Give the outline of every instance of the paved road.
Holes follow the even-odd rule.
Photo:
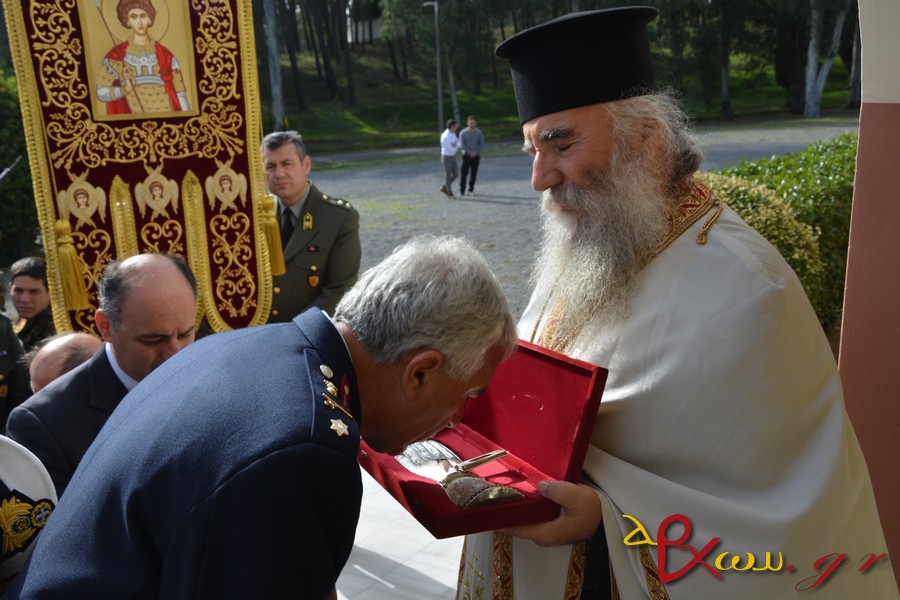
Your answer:
[[[432,150],[399,150],[384,153],[380,156],[404,157],[402,162],[372,165],[373,154],[314,157],[313,177],[318,187],[329,194],[347,199],[360,211],[364,269],[378,262],[398,244],[419,233],[452,234],[467,237],[483,252],[500,280],[515,315],[521,314],[527,301],[530,265],[539,240],[540,216],[538,195],[530,187],[530,159],[520,151],[520,143],[494,144],[482,159],[475,196],[465,196],[451,202],[437,190],[444,183],[436,145],[431,159]],[[704,170],[719,169],[746,160],[799,151],[813,142],[830,138],[847,131],[858,132],[858,119],[849,117],[824,121],[782,120],[743,126],[705,126],[695,130],[706,155]],[[338,162],[344,165],[338,171],[325,168]]]
[[[361,212],[363,256],[362,269],[376,264],[397,245],[419,233],[452,234],[467,237],[484,253],[503,286],[515,315],[524,311],[529,291],[528,276],[533,255],[539,242],[540,218],[538,194],[530,187],[530,159],[520,151],[520,142],[491,143],[481,162],[476,196],[466,196],[451,202],[437,190],[443,183],[442,169],[436,149],[405,149],[350,155],[315,156],[314,141],[310,141],[314,164],[312,178],[325,193],[348,199]],[[696,131],[706,154],[704,169],[718,169],[751,159],[799,151],[811,143],[830,138],[847,131],[858,132],[858,118],[849,117],[824,120],[789,119],[739,126],[723,125],[701,126]],[[13,311],[7,294],[7,313]]]

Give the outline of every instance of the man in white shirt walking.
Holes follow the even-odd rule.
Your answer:
[[[440,139],[441,145],[441,154],[445,177],[445,183],[440,190],[451,199],[455,198],[452,192],[452,185],[459,175],[459,171],[456,156],[459,146],[459,141],[457,134],[458,126],[456,120],[452,119],[447,121],[447,126]]]

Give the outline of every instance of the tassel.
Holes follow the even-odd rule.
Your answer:
[[[60,219],[56,221],[55,228],[60,276],[60,280],[65,304],[67,310],[82,310],[92,308],[88,296],[83,277],[83,272],[80,259],[74,246],[74,242],[71,233],[71,227],[68,221]]]
[[[263,207],[263,228],[268,248],[272,276],[285,274],[286,270],[283,254],[280,230],[275,214],[275,198],[270,194],[264,194],[262,203]]]

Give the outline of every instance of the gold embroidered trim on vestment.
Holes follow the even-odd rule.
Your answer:
[[[715,206],[719,207],[715,218],[708,222],[701,233],[702,239],[698,236],[697,243],[705,246],[707,233],[721,212],[721,203],[708,186],[698,178],[693,178],[690,191],[677,205],[670,216],[668,232],[660,244],[653,250],[643,256],[641,262],[642,267],[647,265],[657,256]]]
[[[493,532],[493,565],[492,592],[493,600],[513,600],[512,571],[512,535],[505,533]]]
[[[643,567],[649,593],[652,600],[670,600],[666,590],[658,574],[657,568],[646,546],[642,545],[640,549],[641,563]]]
[[[584,580],[584,574],[586,554],[586,543],[574,544],[569,563],[565,588],[565,600],[577,600],[580,598]]]

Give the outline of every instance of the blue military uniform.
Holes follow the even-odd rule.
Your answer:
[[[112,367],[105,348],[101,347],[89,360],[56,379],[13,410],[7,419],[7,435],[36,455],[49,473],[55,487],[57,496],[61,497],[82,458],[106,421],[127,393],[126,387],[119,379]]]
[[[273,277],[273,291],[272,310],[268,322],[286,322],[311,306],[319,307],[332,315],[338,302],[345,292],[351,288],[358,278],[361,258],[361,246],[359,234],[359,214],[348,202],[324,194],[310,181],[308,195],[301,210],[299,221],[284,249],[284,260],[287,271],[282,275]]]
[[[356,459],[359,443],[357,386],[348,350],[336,328],[319,309],[310,309],[289,323],[238,330],[206,337],[183,350],[155,370],[123,400],[85,456],[69,486],[65,497],[37,540],[32,558],[7,595],[12,598],[211,598],[327,598],[352,548],[363,489]]]

